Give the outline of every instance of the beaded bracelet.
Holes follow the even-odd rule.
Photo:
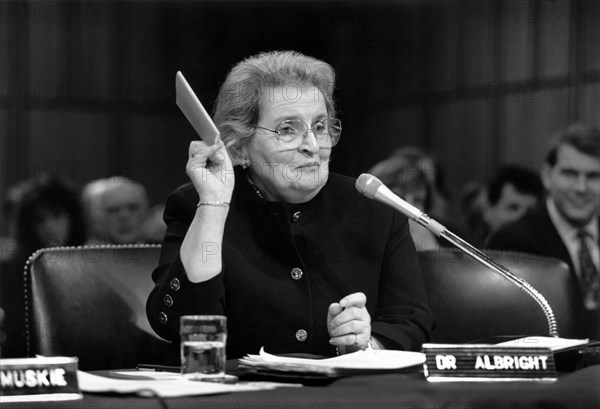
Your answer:
[[[197,208],[204,205],[205,206],[227,207],[231,204],[229,202],[217,201],[212,202],[208,201],[209,202],[204,202],[200,201],[197,205]]]

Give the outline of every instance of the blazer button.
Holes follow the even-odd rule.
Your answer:
[[[167,323],[168,319],[167,315],[164,312],[160,312],[159,317],[159,322],[164,325],[165,324]]]
[[[170,288],[174,291],[178,291],[180,288],[180,281],[176,278],[172,278],[170,282]]]
[[[174,302],[172,298],[169,294],[166,294],[163,298],[163,302],[165,306],[170,307],[172,306]]]
[[[302,342],[306,341],[307,337],[307,331],[303,329],[299,329],[296,333],[295,336],[298,341]]]
[[[301,212],[300,211],[296,211],[293,215],[292,218],[292,222],[297,222],[299,221],[301,216]]]
[[[303,275],[303,271],[299,268],[293,268],[290,273],[292,278],[295,280],[299,280]]]

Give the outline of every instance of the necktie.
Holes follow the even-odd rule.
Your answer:
[[[579,255],[579,261],[581,277],[581,285],[584,296],[584,303],[588,309],[598,309],[600,298],[600,275],[592,261],[591,255],[586,240],[588,233],[584,230],[579,230],[577,234],[580,246]]]

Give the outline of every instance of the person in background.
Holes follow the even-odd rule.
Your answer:
[[[558,135],[548,151],[540,174],[548,197],[541,205],[515,222],[508,224],[492,234],[487,242],[486,247],[492,249],[519,251],[562,259],[568,263],[580,287],[582,304],[589,313],[581,317],[582,326],[589,324],[584,335],[592,337],[599,337],[598,318],[600,287],[599,215],[600,211],[600,132],[598,128],[580,124],[574,124]]]
[[[118,176],[109,178],[106,188],[100,196],[100,205],[104,219],[106,237],[109,242],[115,244],[141,243],[145,241],[144,237],[143,226],[149,206],[147,194],[143,185],[127,178]]]
[[[29,183],[29,182],[22,181],[7,189],[6,194],[2,201],[4,220],[7,227],[7,236],[0,237],[1,250],[0,253],[0,262],[4,265],[14,257],[17,247],[16,239],[17,233],[17,221],[16,212],[21,198]]]
[[[91,182],[84,190],[84,195],[88,216],[94,229],[93,235],[89,237],[87,244],[127,244],[142,243],[146,241],[144,235],[144,226],[149,206],[146,190],[143,185],[123,176],[115,176]]]
[[[489,234],[494,232],[506,224],[517,220],[540,203],[544,196],[544,189],[539,174],[527,168],[511,164],[507,164],[498,168],[494,175],[487,184],[487,205],[483,211],[483,218],[488,227]]]
[[[465,238],[467,233],[461,226],[448,221],[448,200],[441,179],[441,173],[434,156],[417,147],[407,146],[396,150],[389,157],[374,165],[368,173],[377,177],[396,194],[434,219],[444,225],[447,229],[460,236]],[[424,227],[413,220],[409,220],[410,231],[418,251],[436,250],[440,247],[452,246],[449,242],[442,238],[437,237]]]
[[[460,201],[460,209],[462,217],[462,225],[468,234],[465,238],[469,243],[477,248],[483,248],[489,229],[484,219],[484,212],[488,205],[487,193],[485,183],[474,181],[466,182],[461,188]]]
[[[24,328],[24,295],[23,270],[28,257],[37,250],[46,247],[83,245],[86,233],[83,211],[77,191],[61,178],[50,175],[44,175],[38,178],[22,182],[13,188],[19,190],[18,199],[14,204],[13,214],[16,219],[16,249],[13,256],[3,267],[0,277],[0,307],[5,311],[3,330],[6,339],[2,348],[2,357],[22,357],[25,353]]]
[[[443,173],[436,157],[422,148],[415,146],[404,146],[396,150],[386,159],[373,166],[369,173],[376,174],[381,174],[394,173],[400,170],[405,178],[410,178],[414,177],[413,173],[420,172],[425,176],[428,186],[428,197],[427,201],[428,215],[437,220],[447,220],[449,211],[449,198],[443,182]],[[406,169],[402,170],[403,165]]]
[[[87,183],[82,190],[82,203],[84,207],[86,221],[88,228],[88,236],[86,240],[86,244],[103,243],[107,242],[104,223],[104,220],[100,203],[100,197],[107,187],[110,179],[105,179],[97,179]]]
[[[44,247],[80,245],[84,243],[86,235],[86,225],[78,191],[67,182],[57,176],[45,175],[37,179],[29,180],[19,187],[21,191],[14,213],[16,221],[17,259],[24,262],[34,251]]]
[[[168,225],[158,266],[152,274],[155,286],[147,301],[147,317],[158,335],[173,342],[173,362],[179,363],[179,317],[188,314],[223,314],[227,316],[227,358],[237,358],[264,349],[272,353],[307,353],[325,356],[333,356],[368,348],[419,350],[428,337],[434,324],[427,302],[416,252],[405,217],[382,204],[364,197],[355,189],[355,179],[328,172],[330,156],[341,135],[341,122],[336,118],[333,97],[335,75],[331,66],[319,60],[291,51],[261,53],[236,64],[222,84],[216,104],[214,119],[222,138],[211,145],[203,141],[192,141],[189,147],[186,171],[192,182],[177,190],[167,198],[164,218]],[[243,97],[230,90],[244,90]]]
[[[433,185],[423,169],[423,156],[421,152],[411,148],[396,151],[393,155],[377,164],[368,172],[379,179],[396,194],[420,210],[428,214],[431,210]],[[416,249],[420,251],[437,249],[439,247],[437,238],[429,231],[413,220],[409,220],[410,232],[415,243]]]

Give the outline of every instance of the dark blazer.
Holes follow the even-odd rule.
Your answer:
[[[573,261],[565,245],[550,218],[545,201],[543,201],[538,207],[524,215],[522,218],[503,227],[489,237],[484,246],[489,249],[517,251],[560,259],[568,263],[574,280],[577,281]],[[579,332],[581,337],[588,337],[600,339],[599,312],[586,310],[583,304],[583,296],[580,292],[576,298],[582,300],[581,305],[577,306],[579,310]]]
[[[328,182],[314,199],[304,204],[289,204],[267,201],[259,198],[244,176],[244,171],[236,168],[236,183],[225,227],[223,243],[223,272],[203,283],[191,283],[187,278],[179,256],[180,245],[195,214],[198,196],[191,183],[179,188],[167,200],[164,218],[168,226],[159,264],[152,275],[156,285],[147,302],[147,315],[154,330],[165,339],[179,342],[179,316],[186,314],[225,314],[228,318],[227,357],[232,358],[258,352],[261,346],[271,353],[309,353],[328,356],[335,355],[335,348],[328,343],[329,337],[326,324],[328,306],[353,292],[362,291],[367,295],[367,308],[372,318],[372,333],[389,348],[416,350],[428,339],[433,322],[426,299],[416,253],[405,217],[378,203],[361,196],[354,187],[355,179],[330,173]]]
[[[486,241],[485,247],[490,249],[518,251],[533,254],[557,258],[567,262],[573,272],[573,262],[565,245],[550,218],[545,201],[542,201],[540,205],[533,210],[527,213],[520,219],[501,228],[496,232],[490,235]]]
[[[518,251],[561,259],[569,264],[571,271],[574,271],[574,265],[567,248],[562,240],[549,215],[545,201],[543,201],[540,205],[533,210],[525,214],[522,218],[503,227],[489,237],[486,242],[485,247],[490,249]]]

